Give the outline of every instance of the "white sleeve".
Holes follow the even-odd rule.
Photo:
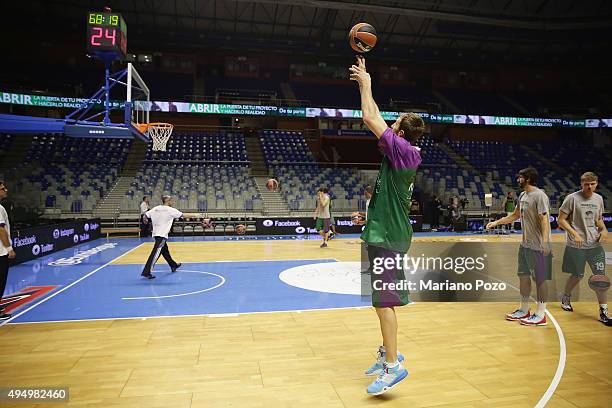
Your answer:
[[[6,219],[4,215],[5,213],[4,211],[0,210],[0,226],[4,226],[6,225],[8,220]]]
[[[171,215],[175,218],[179,218],[183,216],[183,213],[180,211],[174,208],[171,208]]]
[[[143,214],[145,214],[147,218],[151,218],[152,213],[153,209],[147,211]]]

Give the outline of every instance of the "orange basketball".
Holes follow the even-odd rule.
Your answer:
[[[235,229],[236,234],[240,235],[244,235],[246,233],[246,229],[245,225],[241,224],[240,224],[236,226]]]
[[[608,290],[610,286],[610,279],[605,275],[597,274],[591,276],[588,281],[589,287],[593,290],[597,292],[604,292]]]
[[[353,26],[349,33],[349,44],[353,50],[360,53],[364,53],[369,51],[375,47],[377,40],[377,36],[376,31],[373,26],[367,23],[358,23]]]
[[[274,191],[278,189],[278,181],[274,179],[269,179],[266,184],[267,189],[271,191]]]

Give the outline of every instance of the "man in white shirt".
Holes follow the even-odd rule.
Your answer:
[[[156,277],[150,272],[161,254],[162,255],[174,273],[181,265],[173,260],[169,252],[167,244],[168,235],[171,229],[174,220],[184,216],[190,218],[202,217],[202,214],[192,213],[184,213],[172,207],[174,201],[172,197],[165,194],[162,198],[162,205],[157,206],[146,212],[145,215],[152,225],[153,230],[152,234],[155,240],[154,246],[141,275],[149,279],[153,279]]]
[[[328,246],[327,244],[329,237],[329,233],[331,224],[330,203],[330,197],[325,193],[324,188],[320,188],[317,192],[317,206],[314,213],[313,218],[316,220],[315,227],[324,240],[320,247],[324,248]]]
[[[150,224],[145,214],[150,208],[149,200],[148,196],[144,196],[140,205],[140,229],[141,231],[140,236],[147,236],[151,233]]]
[[[9,267],[9,259],[14,259],[16,255],[11,245],[10,228],[9,218],[5,209],[1,204],[0,207],[0,302],[3,295],[6,285]],[[4,181],[0,181],[0,200],[4,199],[7,195],[8,191]],[[0,320],[6,320],[11,318],[10,314],[3,312],[5,311],[0,307]]]

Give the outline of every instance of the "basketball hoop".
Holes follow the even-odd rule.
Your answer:
[[[169,123],[149,123],[146,127],[146,132],[151,138],[153,142],[152,151],[166,151],[166,145],[172,133],[173,129],[173,125]]]

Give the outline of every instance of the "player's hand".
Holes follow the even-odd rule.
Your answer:
[[[497,224],[494,220],[493,222],[489,222],[486,226],[485,228],[488,230],[492,229],[493,228],[497,227]]]
[[[8,250],[8,258],[10,259],[14,259],[16,256],[16,254],[14,250],[10,250],[9,252]]]
[[[365,60],[364,56],[358,56],[356,63],[349,68],[350,74],[349,79],[357,82],[361,86],[370,84],[371,80],[369,73],[366,71]]]
[[[608,233],[607,231],[603,232],[603,230],[601,234],[600,233],[599,242],[602,243],[607,243],[608,241]]]
[[[578,234],[576,233],[574,234],[572,234],[572,240],[577,244],[583,244],[584,242],[583,238]]]

